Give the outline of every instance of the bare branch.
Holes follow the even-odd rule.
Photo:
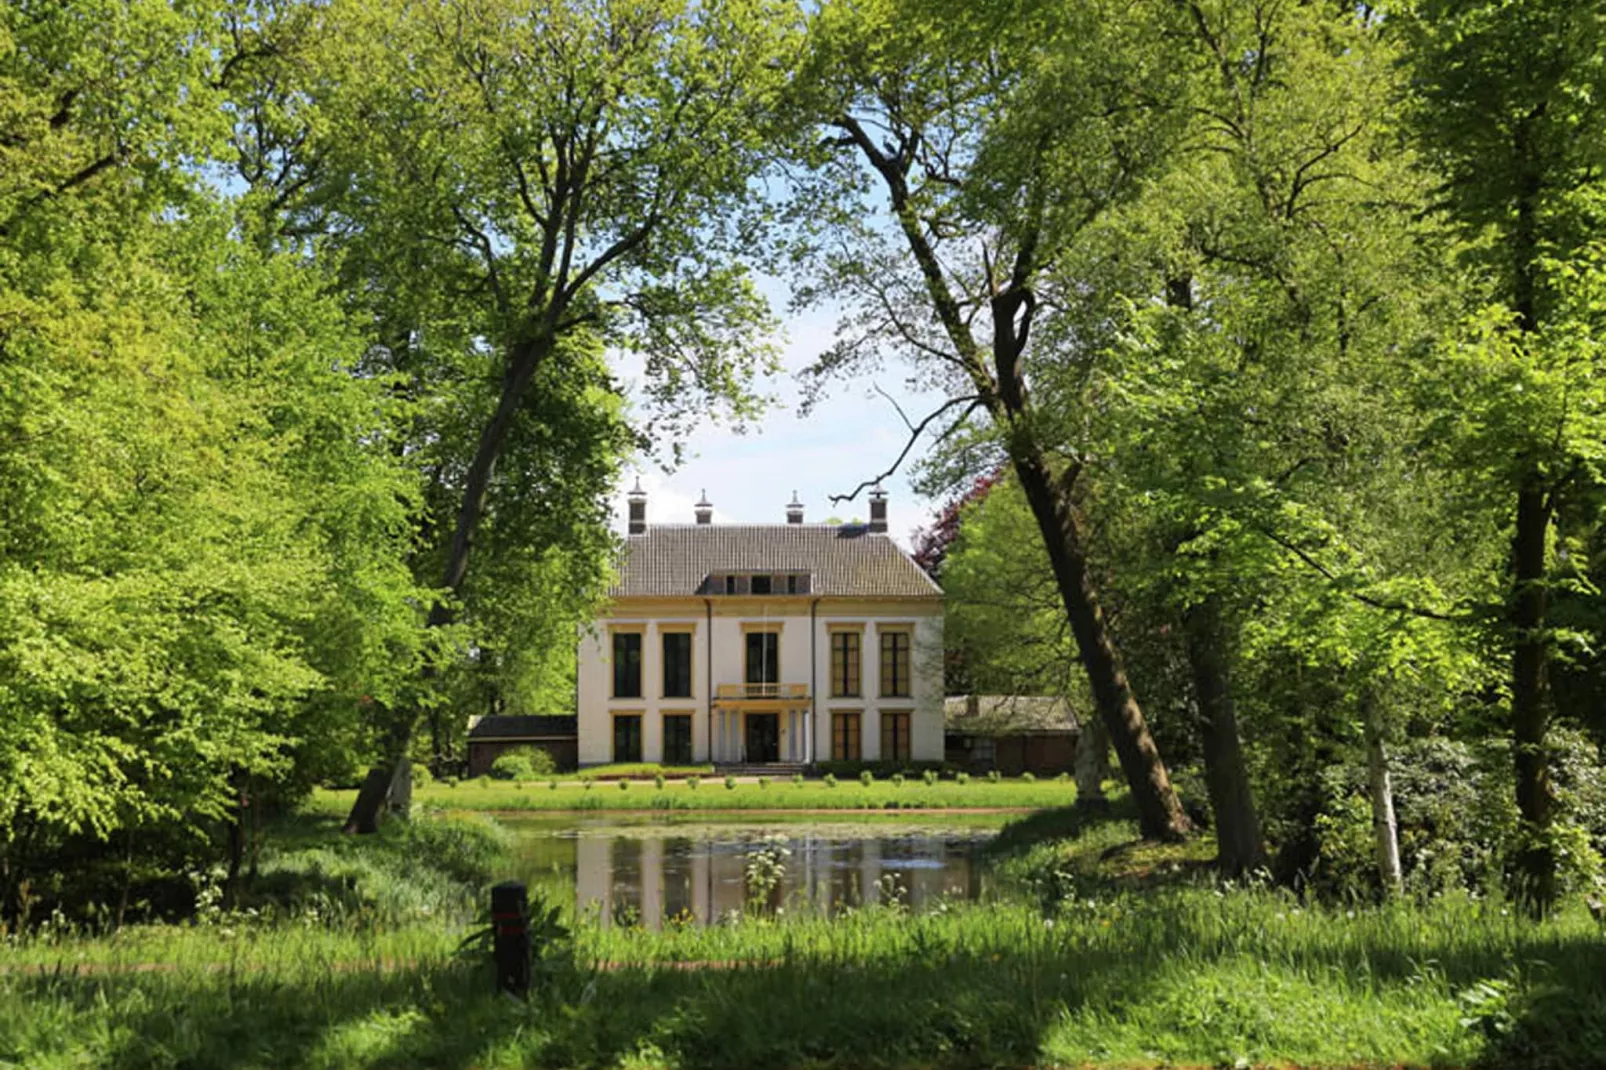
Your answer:
[[[864,490],[874,486],[884,479],[896,473],[927,426],[947,411],[961,404],[967,405],[965,412],[937,438],[939,442],[951,435],[973,411],[985,402],[981,395],[967,395],[950,399],[925,417],[919,424],[912,427],[910,436],[903,449],[890,467],[876,477],[860,482],[850,493],[831,495],[829,499],[833,504],[854,500]]]

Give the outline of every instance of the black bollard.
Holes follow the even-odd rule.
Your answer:
[[[494,957],[498,989],[521,998],[525,997],[529,989],[531,976],[531,947],[528,923],[528,900],[525,884],[513,881],[496,884],[491,890],[491,914],[494,936]]]

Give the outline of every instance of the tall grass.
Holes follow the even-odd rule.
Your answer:
[[[377,956],[352,964],[312,938],[289,936],[276,951],[257,950],[250,970],[185,960],[171,973],[0,974],[0,1054],[29,1067],[78,1066],[846,1066],[1259,1064],[1592,1065],[1605,1044],[1606,1002],[1597,984],[1606,956],[1592,921],[1578,909],[1538,926],[1495,904],[1464,899],[1351,911],[1305,908],[1274,892],[1178,889],[1067,902],[1050,914],[1019,901],[961,905],[920,917],[879,905],[836,919],[747,917],[708,929],[579,929],[575,968],[526,1008],[497,998],[486,969],[421,941],[403,965]]]
[[[988,903],[950,903],[914,916],[893,900],[829,918],[756,908],[710,928],[602,926],[582,915],[551,979],[526,1006],[496,996],[486,964],[453,951],[474,920],[448,896],[434,901],[447,916],[430,919],[405,895],[386,902],[371,885],[391,854],[436,871],[459,869],[461,896],[486,874],[473,860],[496,847],[470,830],[395,834],[394,840],[295,843],[284,856],[290,872],[334,871],[361,855],[370,921],[289,910],[93,939],[63,932],[12,942],[0,964],[0,1062],[30,1067],[647,1067],[968,1067],[984,1065],[1469,1065],[1559,1067],[1598,1065],[1606,1044],[1606,941],[1581,906],[1534,924],[1496,900],[1459,896],[1378,906],[1313,906],[1274,888],[1213,886],[1185,852],[1122,848],[1129,827],[1119,818],[1058,835],[1070,816],[1045,817],[1003,838],[998,865],[1017,888]]]

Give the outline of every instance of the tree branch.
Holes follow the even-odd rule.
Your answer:
[[[1474,619],[1470,614],[1449,614],[1367,595],[1362,592],[1346,587],[1338,576],[1303,549],[1273,532],[1257,525],[1255,529],[1271,541],[1294,555],[1301,561],[1324,577],[1336,589],[1354,599],[1373,608],[1451,623],[1472,623]]]
[[[908,441],[890,468],[874,478],[860,482],[851,492],[830,496],[829,500],[834,504],[856,499],[859,493],[877,484],[897,471],[927,426],[947,411],[961,404],[967,404],[965,412],[937,438],[939,442],[953,433],[975,409],[983,404],[984,398],[979,395],[968,395],[950,399],[926,416],[919,424],[912,427]]]

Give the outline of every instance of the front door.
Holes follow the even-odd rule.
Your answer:
[[[773,713],[763,714],[748,713],[745,718],[746,752],[745,761],[752,763],[771,763],[779,761],[779,716]]]

